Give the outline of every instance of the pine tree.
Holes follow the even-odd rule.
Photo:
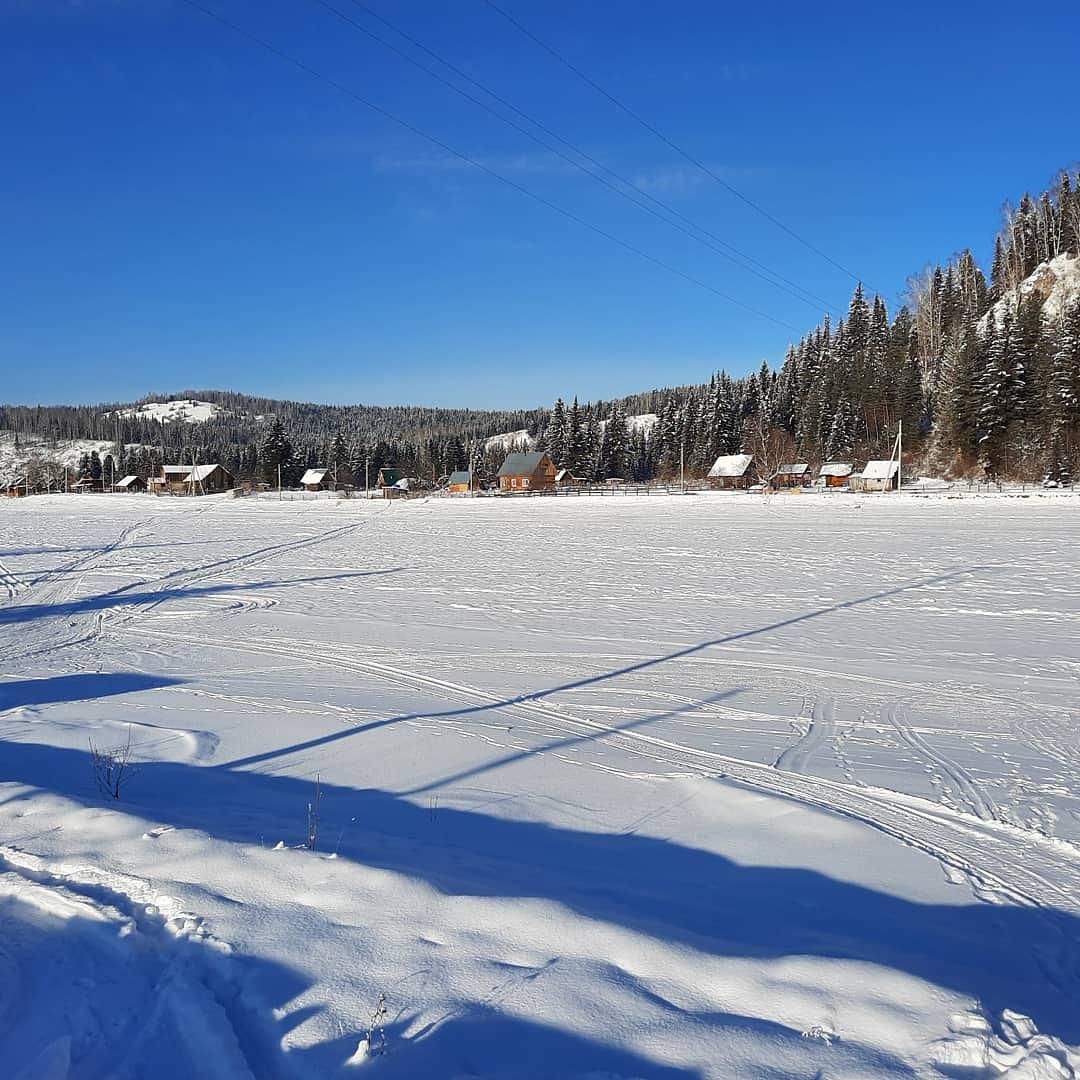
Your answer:
[[[1008,359],[1012,325],[1010,316],[1006,310],[999,327],[992,313],[986,326],[986,363],[977,387],[978,406],[977,425],[979,461],[988,477],[997,477],[1004,466],[1007,470],[1007,435],[1009,419],[1008,399],[1010,376]]]
[[[616,405],[604,429],[603,450],[602,479],[613,478],[628,479],[630,471],[630,434],[625,413],[621,406]]]
[[[569,429],[565,406],[561,397],[555,401],[545,432],[544,447],[547,451],[557,466],[564,464],[568,459],[568,441]]]
[[[263,473],[263,479],[268,483],[277,485],[280,467],[281,484],[286,487],[294,481],[295,464],[295,455],[293,446],[280,419],[275,417],[261,446],[260,461]]]

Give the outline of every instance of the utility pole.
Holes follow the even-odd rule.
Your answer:
[[[364,476],[365,482],[364,486],[365,494],[365,498],[369,498],[369,454],[365,454],[365,463]]]
[[[277,484],[279,495],[279,501],[282,501],[281,478],[281,466],[279,461],[277,468]]]
[[[685,436],[684,436],[680,443],[680,486],[685,494]]]
[[[897,482],[897,493],[900,494],[902,489],[902,419],[898,419],[897,449],[898,465]]]

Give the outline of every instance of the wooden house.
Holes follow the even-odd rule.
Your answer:
[[[133,493],[145,491],[146,485],[142,478],[136,475],[128,475],[123,478],[114,485],[115,490],[122,493]]]
[[[854,470],[853,463],[844,463],[835,462],[823,464],[818,471],[818,482],[827,488],[846,487]]]
[[[861,473],[853,476],[851,482],[854,489],[858,491],[869,492],[894,490],[898,487],[899,462],[894,460],[870,460]]]
[[[379,469],[376,480],[375,486],[381,489],[392,488],[399,484],[405,477],[401,469],[384,467]]]
[[[509,453],[497,475],[501,492],[520,492],[554,490],[557,470],[550,456],[543,451]]]
[[[301,478],[300,484],[305,490],[314,492],[327,489],[332,487],[332,480],[329,476],[329,470],[324,468],[308,469]]]
[[[9,497],[20,497],[30,494],[30,487],[27,478],[24,476],[6,485],[5,490],[5,494]]]
[[[719,489],[746,489],[753,483],[752,461],[754,456],[747,454],[718,456],[708,473],[708,479],[711,487]]]
[[[69,490],[74,493],[104,492],[104,487],[102,478],[81,477],[70,484]]]
[[[562,468],[557,470],[555,477],[555,481],[556,487],[571,487],[582,484],[586,482],[576,476],[568,468]]]
[[[198,495],[219,493],[232,489],[235,485],[233,478],[221,465],[214,463],[203,465],[162,465],[158,475],[150,479],[148,486],[154,493],[163,494]]]
[[[473,488],[473,475],[472,470],[458,470],[451,473],[448,479],[447,489],[449,493],[454,494],[469,493]]]
[[[803,486],[809,481],[810,468],[808,463],[783,464],[772,480],[772,486],[780,488],[791,488]]]

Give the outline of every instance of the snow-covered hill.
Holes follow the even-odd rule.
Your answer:
[[[0,486],[15,482],[25,475],[27,463],[34,457],[50,462],[55,462],[74,470],[82,456],[96,451],[102,458],[113,451],[115,443],[89,440],[65,440],[50,444],[48,440],[35,435],[19,434],[17,447],[15,433],[10,431],[0,431]],[[129,444],[129,449],[138,449],[139,444]]]
[[[118,415],[125,418],[134,418],[165,423],[183,422],[192,423],[202,423],[228,411],[221,406],[210,402],[184,399],[162,402],[147,402],[137,406],[119,411]]]
[[[485,453],[496,449],[507,452],[514,450],[528,450],[532,448],[535,441],[526,428],[517,431],[499,434],[487,438],[484,442]]]
[[[1038,296],[1042,301],[1044,317],[1055,321],[1074,304],[1080,301],[1080,258],[1067,254],[1062,254],[1047,262],[1043,262],[1016,289],[1010,290],[984,315],[979,324],[980,331],[984,331],[992,313],[996,322],[1000,323],[1007,309],[1014,317],[1020,301],[1032,295]]]

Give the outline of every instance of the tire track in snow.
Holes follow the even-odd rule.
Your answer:
[[[816,751],[832,740],[835,734],[835,701],[829,700],[823,707],[815,702],[807,731],[791,746],[786,749],[776,758],[773,767],[785,771],[800,773],[805,773],[807,765]]]

